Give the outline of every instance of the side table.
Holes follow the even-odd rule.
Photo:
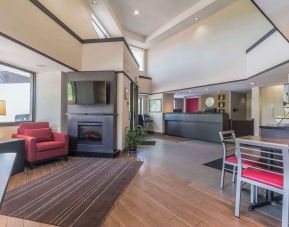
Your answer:
[[[12,173],[12,175],[19,173],[24,171],[25,159],[25,140],[23,139],[7,139],[3,140],[0,140],[0,154],[3,153],[16,153],[16,157],[13,168]]]

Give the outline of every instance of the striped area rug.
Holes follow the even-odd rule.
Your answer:
[[[90,227],[101,226],[116,202],[118,198],[128,185],[142,164],[141,162],[117,159],[84,158],[59,170],[8,192],[5,197],[0,214],[59,226],[73,226]]]

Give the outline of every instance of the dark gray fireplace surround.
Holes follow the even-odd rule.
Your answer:
[[[116,142],[117,108],[117,74],[113,71],[98,71],[94,72],[73,72],[67,73],[67,81],[106,81],[109,85],[109,101],[107,104],[89,105],[68,105],[68,132],[70,139],[70,155],[88,156],[113,157],[117,155]]]

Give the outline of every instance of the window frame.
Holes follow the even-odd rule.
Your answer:
[[[35,122],[36,104],[36,96],[35,98],[36,90],[36,73],[32,71],[26,69],[13,65],[0,61],[0,65],[3,65],[14,69],[24,71],[22,72],[30,73],[32,78],[32,83],[30,95],[31,99],[31,120],[27,121],[4,122],[0,122],[0,127],[12,126],[16,126],[22,124],[20,123],[29,122]]]
[[[96,17],[93,13],[92,15],[92,24],[97,35],[98,37],[99,35],[95,27],[97,27],[101,33],[102,36],[104,36],[100,38],[99,36],[98,39],[105,39],[110,38],[110,36],[103,25],[101,23]]]
[[[136,56],[135,56],[133,51],[135,50],[136,51],[141,51],[143,53],[142,60],[142,64],[143,68],[142,70],[140,69],[141,65],[138,61],[139,67],[139,72],[143,73],[146,72],[146,56],[145,49],[139,47],[133,46],[135,45],[131,45],[129,46],[135,59],[137,59]]]

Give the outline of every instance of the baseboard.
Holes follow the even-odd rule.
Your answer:
[[[161,136],[166,134],[164,133],[152,131],[148,131],[148,134],[151,135],[160,135]]]

